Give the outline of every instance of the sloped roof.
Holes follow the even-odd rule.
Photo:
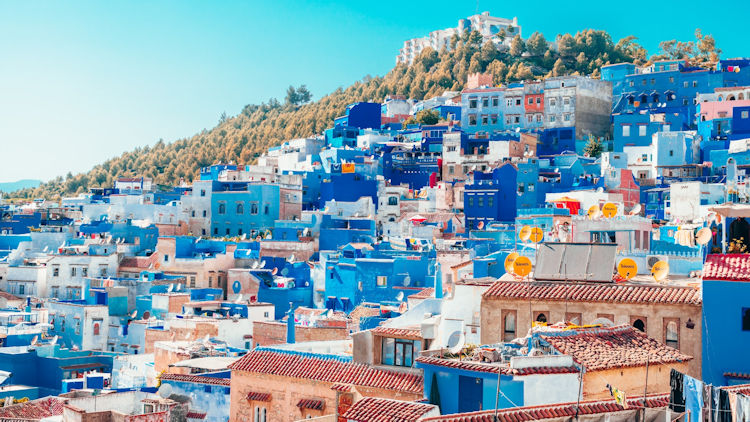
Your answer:
[[[703,270],[703,280],[709,280],[734,281],[750,281],[750,254],[717,254],[715,255],[709,255],[706,260]]]
[[[421,327],[404,327],[400,328],[379,326],[372,329],[372,333],[382,337],[388,337],[408,339],[418,340],[422,340]]]
[[[40,399],[23,403],[0,408],[0,419],[38,420],[52,416],[61,415],[63,411],[63,407],[65,400],[55,397],[47,397],[49,398]]]
[[[230,386],[230,378],[223,378],[202,376],[186,374],[176,374],[166,373],[159,376],[162,381],[172,380],[171,381],[196,383],[214,385],[219,385]]]
[[[333,383],[344,383],[391,390],[396,390],[414,393],[423,393],[423,376],[412,373],[407,373],[372,367],[359,363],[355,363],[348,359],[330,355],[286,351],[262,348],[258,348],[249,352],[229,367],[233,371],[242,371],[275,375],[285,377],[316,380]]]
[[[591,371],[628,367],[645,366],[648,358],[650,364],[662,364],[688,361],[694,358],[682,353],[678,350],[661,343],[629,325],[623,325],[609,328],[586,328],[556,332],[540,333],[540,337],[561,353],[572,357],[574,361]]]
[[[429,404],[403,401],[370,397],[365,397],[352,405],[343,416],[345,419],[358,422],[391,422],[395,421],[404,422],[418,421],[426,414],[437,408],[437,406]]]
[[[689,286],[672,286],[649,284],[621,283],[623,284],[587,282],[562,282],[540,281],[524,282],[497,280],[483,295],[484,299],[526,299],[530,298],[538,300],[580,302],[627,303],[648,303],[701,305],[702,301],[699,290]]]
[[[442,358],[438,357],[418,357],[415,361],[421,364],[431,365],[477,372],[497,373],[517,375],[521,376],[526,375],[553,374],[576,373],[580,371],[574,366],[564,367],[551,367],[547,366],[539,367],[530,367],[518,369],[512,369],[507,365],[493,364],[476,361],[472,361]]]

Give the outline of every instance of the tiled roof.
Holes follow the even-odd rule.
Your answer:
[[[615,368],[645,366],[648,358],[650,364],[658,364],[684,362],[692,359],[692,357],[681,353],[677,350],[662,344],[638,330],[628,325],[624,325],[608,328],[591,328],[557,332],[539,333],[540,337],[561,353],[571,356],[575,361],[591,371]]]
[[[703,270],[703,280],[709,280],[738,281],[750,281],[750,254],[728,254],[722,255],[718,254],[716,255],[709,255],[706,260]]]
[[[313,410],[323,410],[325,406],[324,400],[316,399],[301,399],[296,406],[300,408],[305,408]]]
[[[53,416],[60,415],[63,413],[63,406],[65,401],[56,397],[47,397],[49,398],[40,399],[23,403],[0,408],[0,419],[12,419],[37,420]]]
[[[679,286],[651,285],[628,283],[621,284],[586,282],[523,282],[498,280],[482,295],[486,299],[522,299],[526,300],[530,297],[537,300],[583,302],[624,303],[646,303],[681,304],[698,305],[702,303],[700,292],[693,287]]]
[[[750,395],[750,384],[742,384],[738,385],[730,386],[719,387],[719,388],[733,393],[746,395]]]
[[[352,388],[353,387],[349,384],[341,383],[336,383],[331,386],[331,390],[342,392],[350,392]]]
[[[17,301],[24,300],[21,298],[4,291],[0,291],[0,298],[4,298],[4,299],[13,301]]]
[[[435,290],[434,288],[426,288],[414,294],[408,296],[409,299],[417,299],[430,298],[434,296]]]
[[[210,377],[186,374],[177,374],[165,373],[160,376],[160,379],[163,381],[169,380],[181,382],[187,382],[205,384],[230,386],[230,378],[224,378]]]
[[[344,413],[343,418],[351,421],[360,422],[391,422],[395,421],[404,422],[418,421],[426,414],[436,409],[435,405],[420,403],[395,400],[370,397],[365,397],[355,403]]]
[[[247,394],[246,399],[246,400],[251,401],[258,401],[267,402],[271,401],[271,394],[269,393],[257,392],[252,392],[252,391]]]
[[[746,373],[729,372],[725,372],[723,375],[724,377],[740,379],[750,379],[750,374]]]
[[[470,371],[519,375],[555,374],[570,373],[575,373],[579,372],[577,368],[573,366],[567,367],[532,367],[517,369],[512,369],[506,365],[492,364],[475,361],[461,361],[453,359],[447,359],[436,357],[418,357],[415,361],[421,364],[439,366]]]
[[[388,337],[408,339],[421,340],[422,339],[421,328],[415,327],[396,328],[379,326],[373,329],[372,328],[372,333],[382,337]]]
[[[423,422],[524,422],[551,419],[559,420],[577,416],[592,415],[623,411],[624,409],[613,400],[603,401],[582,401],[579,406],[576,402],[571,403],[502,409],[495,413],[495,409],[469,413],[445,415],[423,419]],[[646,400],[646,406],[650,408],[662,408],[669,405],[669,395],[664,395],[649,396]],[[643,398],[627,400],[628,408],[643,408]]]
[[[380,315],[380,311],[379,307],[373,307],[369,306],[359,305],[350,312],[349,317],[353,320],[358,322],[360,318],[365,317],[378,316]]]
[[[119,265],[120,267],[143,268],[148,268],[153,262],[152,256],[143,257],[145,256],[132,257],[123,257]]]
[[[186,418],[189,419],[198,419],[203,420],[207,416],[207,412],[200,412],[192,410],[186,414]]]
[[[419,374],[399,372],[373,367],[334,356],[259,348],[249,352],[228,367],[233,371],[242,371],[269,374],[285,377],[316,380],[333,383],[345,383],[391,390],[397,390],[415,393],[423,393],[423,377]]]

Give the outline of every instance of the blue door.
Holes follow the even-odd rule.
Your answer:
[[[483,379],[474,377],[463,376],[459,376],[459,395],[458,412],[461,413],[482,410],[483,384]]]

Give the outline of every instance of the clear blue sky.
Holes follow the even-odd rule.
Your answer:
[[[742,16],[750,16],[750,1],[738,1],[729,8],[724,2],[716,12],[709,11],[710,2],[690,0],[607,2],[585,0],[565,3],[539,0],[527,2],[481,1],[325,1],[318,5],[311,1],[276,0],[267,2],[237,1],[52,1],[0,0],[0,182],[27,178],[48,179],[65,173],[86,171],[95,164],[133,148],[155,143],[160,138],[171,141],[214,126],[223,111],[236,115],[245,104],[280,98],[289,84],[307,84],[316,98],[368,75],[382,75],[391,68],[404,39],[427,34],[431,30],[455,26],[458,19],[487,9],[493,16],[518,17],[525,37],[538,30],[551,39],[557,34],[591,28],[608,30],[616,40],[633,33],[653,53],[661,39],[692,39],[696,26],[715,36],[726,57],[750,56],[750,36],[737,28]]]

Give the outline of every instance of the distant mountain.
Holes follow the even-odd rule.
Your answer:
[[[24,179],[13,182],[0,182],[0,192],[10,193],[16,191],[23,189],[31,188],[35,188],[42,184],[41,180],[28,179]]]

